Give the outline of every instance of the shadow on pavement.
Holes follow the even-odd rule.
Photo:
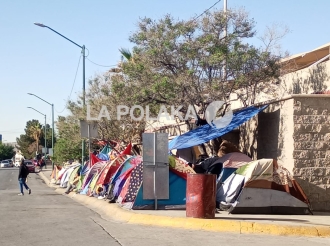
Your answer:
[[[250,221],[252,220],[263,221],[261,220],[270,221],[283,221],[300,222],[311,222],[308,220],[292,219],[287,219],[271,218],[253,218],[255,217],[249,218],[236,217],[234,218],[227,217],[224,219],[229,220],[246,220]],[[222,220],[225,218],[221,217],[215,217],[215,219],[219,219]]]

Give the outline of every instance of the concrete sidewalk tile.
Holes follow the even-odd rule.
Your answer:
[[[267,234],[289,236],[303,236],[326,237],[330,237],[330,226],[319,226],[302,224],[292,225],[277,224],[272,220],[266,223],[261,223],[253,221],[234,219],[224,219],[220,218],[212,219],[201,219],[181,217],[174,217],[156,214],[151,214],[134,211],[129,211],[122,208],[115,203],[111,204],[103,200],[98,200],[92,197],[70,193],[67,196],[94,210],[100,214],[104,214],[113,220],[134,224],[152,225],[157,226],[179,228],[193,230],[201,230],[223,232],[236,232],[244,234],[250,233]],[[43,172],[37,173],[45,182],[49,187],[58,187],[55,191],[60,194],[64,194],[65,190],[55,185],[50,184],[49,180]]]

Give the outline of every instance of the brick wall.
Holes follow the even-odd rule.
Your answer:
[[[311,202],[313,209],[317,211],[330,211],[330,96],[320,95],[300,95],[294,97],[294,108],[293,112],[294,130],[293,136],[294,140],[294,149],[293,154],[294,164],[293,173],[295,177],[301,185]]]

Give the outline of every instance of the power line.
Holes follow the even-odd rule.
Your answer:
[[[105,65],[101,65],[96,63],[92,61],[86,57],[87,60],[94,64],[98,66],[105,67],[114,67],[118,65],[111,65],[109,66]]]
[[[92,61],[88,58],[90,52],[89,51],[87,47],[86,49],[88,52],[89,53],[85,56],[85,60],[86,59],[95,65],[103,67],[114,67],[118,65],[113,65],[107,66],[109,65],[104,65],[98,64]]]
[[[73,84],[71,90],[70,94],[69,95],[68,100],[70,100],[72,93],[76,80],[77,75],[80,63],[81,57],[83,55],[80,55],[77,68],[76,71],[76,72]],[[60,110],[60,112],[56,110],[57,113],[62,113],[66,108],[66,104],[61,112]]]
[[[200,17],[204,14],[211,9],[221,1],[222,0],[220,0],[218,1],[206,10],[201,14],[193,19],[192,21],[194,21]]]

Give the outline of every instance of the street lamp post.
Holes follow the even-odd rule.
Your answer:
[[[47,140],[46,129],[46,114],[44,114],[35,109],[31,107],[26,107],[32,109],[41,114],[45,117],[44,133],[45,137],[44,136],[45,140],[45,156],[46,158],[47,148],[47,142],[46,138]],[[40,146],[37,146],[37,153],[38,151],[38,147]]]
[[[85,45],[81,46],[76,43],[58,32],[51,28],[41,23],[33,23],[36,25],[40,27],[47,28],[64,38],[82,49],[83,61],[83,106],[85,109]],[[84,161],[84,156],[85,142],[86,141],[82,140],[82,165]]]
[[[31,95],[36,97],[48,104],[52,106],[52,157],[54,156],[54,104],[52,104],[43,99],[39,97],[34,94],[30,93],[27,94],[30,95]],[[54,168],[54,164],[53,157],[52,160],[52,171]]]

